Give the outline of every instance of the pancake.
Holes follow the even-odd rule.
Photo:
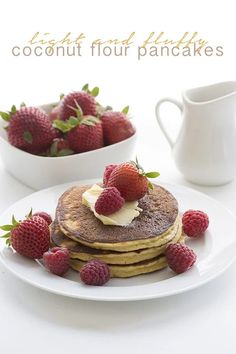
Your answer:
[[[89,247],[75,241],[71,239],[64,235],[60,229],[57,221],[53,221],[55,222],[51,226],[51,239],[54,246],[64,247],[68,249],[70,253],[70,258],[85,261],[85,262],[96,258],[102,260],[108,264],[116,264],[120,265],[125,264],[132,264],[140,262],[144,260],[151,259],[158,256],[164,252],[167,246],[171,242],[180,242],[184,242],[184,238],[182,235],[182,227],[180,224],[176,233],[169,243],[168,242],[158,247],[144,249],[133,251],[125,252],[121,252],[105,250],[100,250]]]
[[[158,247],[170,241],[175,236],[179,226],[178,207],[178,203],[172,194],[160,186],[155,185],[152,191],[139,201],[139,207],[143,209],[139,216],[133,220],[130,224],[124,227],[103,225],[101,221],[96,218],[89,208],[82,204],[82,194],[92,186],[76,186],[69,189],[60,197],[57,208],[56,215],[61,231],[68,237],[74,240],[92,248],[122,252],[154,247]]]
[[[111,277],[114,278],[126,278],[149,273],[162,269],[166,267],[167,267],[167,261],[165,256],[161,255],[152,259],[129,265],[111,265],[109,266],[111,273]],[[71,268],[77,271],[79,271],[86,262],[71,259],[70,264]]]

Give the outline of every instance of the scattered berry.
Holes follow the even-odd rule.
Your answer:
[[[103,136],[103,131],[101,123],[94,117],[89,116],[85,116],[79,124],[68,132],[66,136],[70,149],[77,153],[90,151],[104,147]]]
[[[50,233],[48,223],[42,217],[38,216],[32,216],[34,217],[29,217],[23,221],[17,222],[13,216],[12,225],[6,225],[1,227],[1,229],[9,232],[3,236],[6,240],[6,243],[14,248],[16,252],[23,256],[34,259],[42,258],[43,254],[49,249],[50,241]]]
[[[120,192],[122,197],[127,201],[131,201],[138,200],[145,196],[148,191],[148,189],[151,184],[146,177],[155,178],[160,174],[156,172],[145,173],[140,165],[136,162],[126,162],[128,163],[123,163],[117,166],[111,173],[108,180],[107,185],[109,187],[116,187]]]
[[[124,140],[128,138],[134,134],[135,130],[133,126],[130,121],[124,113],[119,112],[107,111],[100,118],[102,122],[104,134],[104,140],[106,145],[108,145],[116,143]]]
[[[184,213],[182,218],[183,230],[186,235],[190,237],[198,237],[204,233],[207,229],[209,224],[209,219],[207,214],[201,211],[197,210],[189,210]]]
[[[166,249],[165,253],[169,267],[175,272],[178,273],[182,273],[186,271],[193,266],[197,258],[197,257],[193,250],[186,245],[178,243],[173,243],[175,244],[169,244]]]
[[[70,258],[68,249],[59,247],[54,247],[48,251],[43,254],[43,259],[45,267],[52,273],[57,275],[60,276],[64,275],[69,269],[69,260]]]
[[[44,219],[47,223],[49,226],[52,222],[52,218],[48,213],[41,211],[35,213],[31,216],[38,216]]]
[[[83,282],[88,285],[104,285],[110,278],[110,270],[107,264],[100,260],[92,260],[83,265],[83,266],[80,271],[80,277]]]
[[[106,165],[103,177],[103,183],[106,187],[110,176],[112,172],[117,166],[117,165],[112,164],[107,166]]]
[[[89,93],[84,91],[81,91],[77,92],[73,92],[65,96],[61,102],[60,117],[62,120],[66,120],[70,118],[71,116],[76,117],[78,117],[78,115],[89,115],[96,116],[96,101],[94,97]]]
[[[33,107],[23,107],[18,110],[14,109],[14,111],[8,112],[8,119],[6,113],[5,120],[8,120],[9,124],[7,128],[7,132],[9,143],[18,148],[34,154],[38,154],[47,150],[51,144],[53,140],[56,135],[56,131],[52,126],[51,122],[47,114],[41,110],[37,108]],[[2,117],[4,113],[2,111],[1,115]]]
[[[125,202],[124,198],[121,195],[117,188],[113,187],[109,187],[104,189],[98,198],[95,204],[95,211],[99,214],[107,216],[112,214],[116,212],[121,209]]]

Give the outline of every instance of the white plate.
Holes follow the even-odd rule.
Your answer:
[[[0,240],[0,259],[7,269],[23,280],[35,286],[53,293],[71,297],[92,300],[115,301],[121,301],[140,300],[163,297],[183,292],[198,287],[211,280],[223,272],[234,261],[236,254],[236,219],[228,210],[215,200],[203,194],[191,189],[182,186],[164,185],[164,187],[174,194],[179,203],[180,211],[183,212],[188,209],[198,209],[203,210],[209,215],[210,221],[210,226],[204,237],[186,242],[197,252],[198,259],[193,268],[182,274],[176,275],[169,269],[158,271],[148,275],[144,275],[126,279],[111,279],[104,287],[89,286],[83,285],[80,281],[78,273],[71,270],[65,278],[55,276],[47,272],[39,263],[32,261],[13,253],[11,249],[6,247],[3,239]],[[9,208],[0,218],[1,225],[9,223],[13,214],[19,219],[24,217],[32,206],[34,211],[43,210],[53,215],[56,207],[59,196],[72,184],[64,184],[47,189],[33,194],[19,201]],[[79,184],[89,183],[92,181],[83,181]]]

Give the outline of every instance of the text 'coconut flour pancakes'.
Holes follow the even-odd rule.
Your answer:
[[[89,208],[82,203],[82,194],[92,186],[76,186],[69,189],[60,197],[56,212],[56,218],[51,228],[51,235],[53,244],[59,246],[68,248],[70,252],[71,263],[71,267],[78,271],[88,261],[92,259],[101,259],[109,265],[113,277],[128,277],[151,272],[166,267],[166,260],[163,254],[167,245],[171,242],[184,242],[184,238],[182,235],[182,228],[178,212],[178,203],[171,193],[159,186],[153,185],[154,188],[146,196],[139,200],[139,206],[142,210],[139,216],[126,226],[119,226],[105,225],[99,220],[94,215]]]

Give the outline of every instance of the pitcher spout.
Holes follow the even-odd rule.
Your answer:
[[[186,91],[183,95],[184,100],[189,104],[194,105],[201,105],[208,104],[236,97],[236,81],[226,81],[228,82],[223,82],[207,86],[190,89]]]

